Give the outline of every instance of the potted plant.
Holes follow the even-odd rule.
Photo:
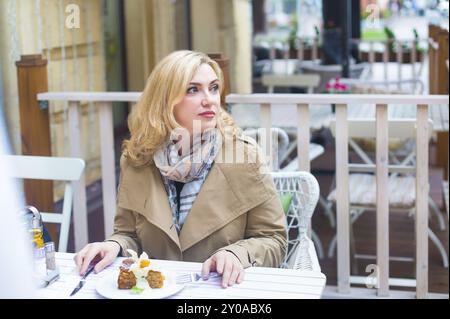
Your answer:
[[[384,27],[384,33],[386,37],[389,42],[388,49],[388,62],[397,62],[397,57],[398,47],[400,43],[395,41],[396,39],[395,35],[392,30],[388,27]],[[426,50],[419,45],[419,38],[417,30],[414,28],[412,31],[414,35],[414,44],[413,44],[416,48],[416,57],[415,62],[419,62],[422,61],[425,51]],[[401,43],[402,53],[402,63],[412,63],[412,49],[410,45],[411,44]],[[374,62],[383,62],[384,60],[383,52],[374,52]],[[370,59],[370,54],[366,51],[361,51],[361,57],[362,61],[368,62]]]

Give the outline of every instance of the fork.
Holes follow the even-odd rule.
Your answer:
[[[196,282],[203,278],[199,273],[188,273],[184,274],[176,276],[175,280],[177,284],[184,284],[194,282]],[[211,272],[208,277],[208,279],[211,278],[216,278],[221,276],[221,275],[215,272]]]

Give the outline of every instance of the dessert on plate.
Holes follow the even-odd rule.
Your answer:
[[[117,281],[119,289],[132,289],[140,292],[146,289],[163,288],[165,278],[161,272],[151,268],[151,263],[148,255],[144,252],[138,257],[136,252],[130,249],[127,249],[131,257],[123,260]]]

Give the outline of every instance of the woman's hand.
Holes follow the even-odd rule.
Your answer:
[[[79,271],[80,275],[84,275],[89,265],[93,261],[98,261],[94,269],[95,273],[99,272],[112,263],[118,255],[120,251],[120,247],[118,243],[111,241],[107,241],[105,242],[97,242],[86,245],[82,250],[75,255],[74,260]]]
[[[202,276],[206,279],[211,271],[215,271],[222,276],[222,287],[226,288],[227,286],[231,286],[235,283],[241,283],[244,278],[244,269],[241,263],[237,257],[232,253],[225,250],[221,250],[213,255],[204,262],[202,268]]]

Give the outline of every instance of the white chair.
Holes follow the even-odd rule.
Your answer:
[[[365,162],[364,164],[349,164],[349,171],[358,173],[350,173],[349,179],[350,223],[351,228],[353,223],[367,210],[374,210],[376,206],[376,178],[374,174],[375,170],[374,164]],[[413,175],[415,171],[415,167],[409,163],[402,163],[402,165],[389,165],[390,176],[389,177],[389,206],[391,212],[407,212],[410,216],[414,216],[415,206],[415,178]],[[348,119],[349,130],[348,133],[349,139],[356,138],[376,138],[376,123],[374,119]],[[389,136],[394,136],[402,139],[415,138],[416,132],[416,119],[403,119],[401,120],[389,120],[388,125]],[[441,254],[444,267],[448,268],[448,257],[444,247],[432,230],[428,226],[428,235]],[[431,208],[431,212],[435,213],[441,223],[443,223],[442,216],[429,195],[429,203]],[[329,248],[328,256],[332,259],[337,241],[335,236],[332,241]],[[328,195],[328,200],[336,202],[336,190],[334,190]],[[431,138],[432,128],[432,123],[429,119],[429,138]],[[335,122],[333,121],[330,127],[332,132],[335,136]],[[350,235],[353,233],[351,229]]]
[[[56,180],[65,181],[65,188],[62,214],[45,212],[41,212],[42,219],[44,223],[55,223],[60,224],[58,251],[66,253],[68,241],[73,199],[73,189],[72,182],[79,180],[86,164],[83,159],[76,158],[48,157],[34,156],[2,155],[2,158],[10,169],[8,173],[11,178],[46,180]]]
[[[320,267],[315,249],[314,244],[308,236],[308,228],[311,222],[311,218],[318,201],[320,191],[318,182],[313,175],[307,172],[298,171],[296,172],[272,172],[271,174],[276,188],[280,195],[291,194],[292,199],[287,216],[288,233],[297,233],[294,238],[288,237],[288,250],[281,267],[303,270],[321,271]]]

